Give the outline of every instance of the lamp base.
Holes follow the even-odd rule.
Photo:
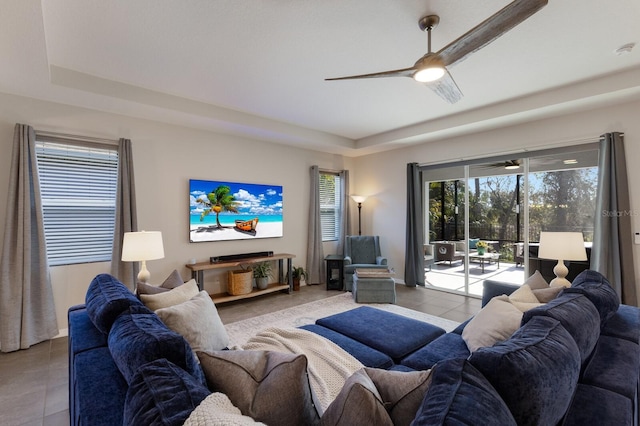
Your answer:
[[[150,273],[147,268],[146,265],[146,261],[142,260],[141,263],[140,269],[139,273],[137,277],[138,282],[148,283],[150,278]]]
[[[558,260],[558,262],[554,268],[553,267],[553,271],[556,276],[550,283],[550,287],[571,287],[571,282],[565,278],[568,273],[568,269],[564,264],[563,260]]]

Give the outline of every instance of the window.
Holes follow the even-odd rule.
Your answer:
[[[586,245],[593,241],[598,183],[599,146],[595,143],[528,152],[523,157],[495,157],[487,159],[477,159],[449,164],[426,166],[421,170],[425,189],[425,241],[435,245],[438,241],[449,240],[479,239],[489,242],[493,255],[500,259],[490,271],[492,279],[519,284],[537,269],[545,273],[537,256],[537,244],[541,231],[582,232]],[[480,272],[470,268],[478,259],[470,253],[469,264],[455,264],[457,276],[451,273],[450,263],[439,262],[437,252],[434,266],[425,274],[429,285],[481,296],[485,261],[480,261]]]
[[[320,172],[319,176],[320,202],[320,215],[322,234],[322,241],[334,241],[339,239],[341,223],[342,197],[342,187],[340,175],[328,172]]]
[[[36,140],[36,155],[40,180],[48,261],[50,266],[94,262],[110,261],[111,257],[114,233],[118,166],[118,153],[116,147],[71,141],[37,135]]]

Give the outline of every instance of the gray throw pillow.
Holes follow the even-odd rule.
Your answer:
[[[395,426],[409,426],[415,417],[427,391],[430,383],[431,370],[406,372],[371,368],[365,368],[366,374],[370,377],[376,388],[392,421]]]
[[[142,282],[137,282],[136,287],[136,295],[145,294],[156,294],[168,291],[181,285],[185,283],[184,282],[180,274],[177,270],[174,270],[164,281],[161,285],[158,286]]]
[[[536,289],[532,291],[540,303],[547,303],[556,298],[560,292],[565,288],[563,287],[547,287],[549,288]]]
[[[538,270],[536,270],[525,282],[532,290],[543,289],[547,288],[550,286]]]
[[[394,424],[386,410],[385,405],[381,396],[372,380],[364,369],[360,369],[348,378],[339,394],[324,412],[321,421],[322,426],[350,426],[354,425],[387,426],[385,425],[393,426]]]
[[[156,313],[165,324],[172,330],[182,335],[190,345],[193,351],[203,351],[207,352],[212,351],[221,350],[228,346],[229,342],[229,338],[226,330],[219,316],[216,308],[211,298],[206,291],[201,291],[193,298],[185,302],[165,308],[158,309]]]
[[[209,389],[226,394],[234,405],[239,408],[242,414],[269,425],[319,425],[319,417],[312,400],[312,393],[307,373],[307,357],[300,354],[291,354],[269,351],[236,351],[197,352]]]

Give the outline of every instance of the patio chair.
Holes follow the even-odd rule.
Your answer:
[[[432,244],[425,244],[423,245],[424,255],[424,264],[425,268],[428,266],[430,272],[435,259],[434,254],[434,245]]]
[[[464,251],[460,251],[456,250],[456,242],[437,242],[434,244],[435,252],[435,263],[446,262],[448,261],[450,266],[456,261],[464,261]]]
[[[516,262],[516,267],[522,265],[524,265],[524,243],[514,243],[512,247],[513,249],[513,257],[515,264]]]

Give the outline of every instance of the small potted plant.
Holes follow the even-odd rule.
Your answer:
[[[266,289],[268,285],[269,279],[272,275],[272,267],[270,262],[266,261],[262,262],[252,265],[253,275],[256,280],[256,285],[258,289]]]
[[[480,241],[476,243],[476,248],[478,252],[478,255],[484,255],[489,246],[487,242],[483,241]]]
[[[301,266],[297,267],[295,265],[292,269],[292,273],[293,289],[295,291],[299,291],[300,287],[300,283],[301,279],[306,279],[307,274],[306,270],[302,267]]]

